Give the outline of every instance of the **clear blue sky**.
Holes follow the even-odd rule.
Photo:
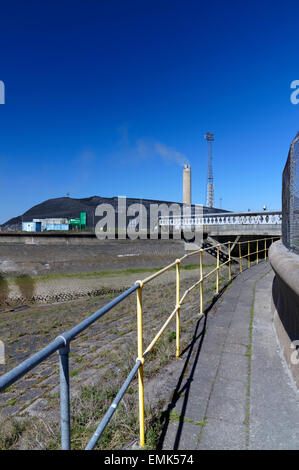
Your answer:
[[[299,107],[290,103],[290,82],[299,78],[298,56],[299,46],[298,1],[267,0],[242,2],[238,0],[194,1],[184,0],[67,0],[19,1],[11,0],[0,4],[0,78],[6,85],[6,105],[0,105],[0,194],[1,200],[0,223],[22,213],[33,205],[50,198],[65,196],[68,191],[72,197],[87,197],[93,195],[138,197],[179,201],[182,197],[182,172],[180,164],[186,157],[192,166],[193,202],[204,203],[207,168],[207,145],[203,136],[207,130],[215,133],[214,158],[215,206],[222,197],[222,207],[231,210],[260,210],[265,203],[269,209],[279,209],[281,204],[281,176],[290,142],[299,129]]]

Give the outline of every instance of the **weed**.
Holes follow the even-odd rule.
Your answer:
[[[15,419],[11,419],[5,421],[1,423],[0,448],[4,450],[10,449],[18,440],[21,436],[28,424]]]
[[[12,399],[8,401],[7,404],[7,405],[11,406],[15,405],[17,400],[16,399]]]
[[[207,423],[207,420],[205,419],[201,421],[195,421],[195,424],[201,426],[201,427],[205,427]]]
[[[70,371],[70,376],[73,377],[77,375],[78,375],[79,371],[80,370],[74,370]]]
[[[168,335],[168,341],[171,342],[176,339],[176,334],[173,330],[173,332],[170,332]]]
[[[176,412],[173,410],[171,410],[169,416],[170,417],[170,421],[180,421],[180,415]]]

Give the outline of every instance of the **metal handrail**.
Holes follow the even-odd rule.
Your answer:
[[[28,372],[34,368],[44,360],[57,351],[59,352],[60,378],[60,403],[61,425],[61,447],[66,450],[70,450],[70,420],[69,375],[69,347],[70,341],[76,337],[81,332],[104,315],[120,302],[126,298],[139,288],[135,285],[125,291],[102,308],[67,332],[63,333],[45,347],[21,363],[13,369],[0,377],[0,391],[4,391],[9,386],[15,382]]]
[[[281,211],[260,211],[258,212],[244,212],[234,213],[230,212],[220,213],[216,213],[181,215],[163,215],[159,216],[159,226],[188,226],[197,225],[206,227],[216,225],[250,225],[254,224],[271,225],[281,225],[282,215]]]
[[[219,294],[219,281],[220,269],[227,264],[229,269],[229,280],[231,280],[231,241],[215,245],[217,252],[217,267],[203,275],[203,253],[212,247],[198,249],[185,255],[143,280],[138,281],[132,286],[103,307],[68,331],[63,333],[42,349],[0,377],[0,391],[3,391],[58,350],[59,356],[60,380],[60,411],[61,433],[61,448],[68,451],[71,447],[70,436],[70,406],[69,383],[69,354],[71,341],[79,334],[134,292],[137,291],[137,324],[138,356],[135,364],[86,447],[86,451],[94,448],[137,372],[138,372],[139,394],[139,412],[140,446],[144,448],[145,440],[143,368],[145,358],[157,342],[175,315],[176,315],[176,357],[180,356],[180,309],[188,294],[198,285],[200,286],[200,304],[199,315],[203,315],[203,282],[216,272],[216,294]],[[176,268],[176,306],[147,348],[143,351],[142,304],[142,290],[143,286],[174,267]],[[199,267],[200,271],[200,278],[180,296],[180,269],[181,261],[196,254],[200,255]],[[232,260],[239,262],[240,272],[243,270],[242,259],[247,257],[249,268],[251,265],[250,257],[256,254],[256,265],[259,261],[258,253],[264,252],[265,260],[268,248],[267,241],[271,239],[271,243],[280,236],[243,242],[238,242],[239,248],[239,257]],[[228,244],[228,260],[220,264],[220,247]],[[241,252],[241,246],[244,242],[248,244],[248,253],[243,256]],[[250,243],[256,243],[257,248],[256,252],[250,252]],[[264,247],[260,250],[258,244],[264,240]]]

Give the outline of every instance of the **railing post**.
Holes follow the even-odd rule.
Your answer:
[[[143,341],[142,308],[142,289],[143,285],[142,281],[136,281],[139,285],[137,292],[137,338],[138,354],[138,358],[142,363],[138,370],[139,399],[139,416],[140,438],[140,447],[144,447],[145,443],[144,408],[144,395],[143,372],[143,365],[144,361],[143,354]]]
[[[228,261],[229,269],[229,282],[231,279],[231,243],[229,240],[228,247],[228,251],[229,261],[228,259],[229,263]]]
[[[70,439],[70,404],[69,381],[69,344],[66,344],[66,346],[58,350],[59,358],[60,380],[60,412],[61,434],[61,446],[62,450],[70,450],[71,446]]]
[[[259,262],[259,255],[258,257],[259,249],[259,242],[257,239],[256,244],[256,253],[257,257],[256,260],[256,264],[260,263]]]
[[[250,241],[248,241],[248,267],[250,268],[251,265],[250,260]]]
[[[219,278],[220,262],[219,258],[220,252],[220,244],[218,244],[217,247],[217,263],[216,280],[216,294],[220,293],[219,292]]]
[[[178,358],[180,354],[180,259],[177,259],[176,262],[176,306],[177,310],[176,315],[176,357]]]
[[[264,258],[266,261],[267,257],[267,239],[265,239],[264,242]]]
[[[239,259],[240,273],[242,272],[242,263],[241,250],[241,246],[240,242],[238,243],[239,247]]]
[[[200,314],[203,314],[203,250],[200,250]]]

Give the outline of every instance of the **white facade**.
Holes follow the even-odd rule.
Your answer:
[[[34,222],[23,222],[22,225],[22,231],[33,232],[37,231],[36,230],[36,223]]]
[[[41,222],[41,230],[44,231],[47,225],[55,225],[68,224],[68,219],[66,218],[47,218],[45,219],[33,219],[33,222]]]

